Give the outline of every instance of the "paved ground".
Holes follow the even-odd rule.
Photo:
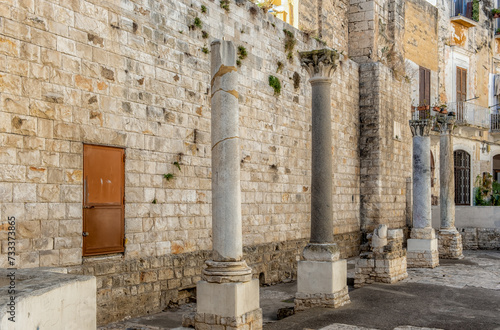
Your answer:
[[[461,260],[440,260],[441,266],[434,269],[408,269],[408,279],[396,284],[376,284],[357,289],[350,288],[351,304],[338,309],[313,309],[296,314],[277,322],[276,313],[279,308],[293,306],[293,298],[296,288],[296,282],[261,288],[261,306],[263,310],[265,330],[292,330],[319,329],[323,330],[388,329],[406,330],[435,328],[440,329],[500,330],[500,251],[465,251],[465,258]],[[112,324],[99,328],[100,330],[117,329],[129,330],[142,329],[173,329],[181,326],[181,314],[195,310],[195,304],[188,304],[178,309]],[[351,284],[354,274],[354,258],[348,261],[348,276]]]

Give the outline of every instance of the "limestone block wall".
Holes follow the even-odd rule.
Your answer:
[[[299,0],[299,29],[314,37],[318,38],[325,42],[328,46],[333,48],[347,55],[348,51],[348,23],[349,1],[345,0],[336,1],[332,0]]]
[[[3,229],[9,216],[17,217],[16,264],[21,268],[69,266],[74,273],[98,275],[97,299],[101,310],[100,324],[144,312],[136,307],[143,303],[153,310],[163,308],[168,300],[147,292],[160,292],[162,287],[176,292],[194,284],[211,247],[209,56],[204,50],[213,38],[226,38],[245,48],[249,56],[241,61],[239,86],[243,231],[244,246],[263,246],[271,250],[278,244],[301,241],[285,250],[294,257],[279,258],[283,268],[256,268],[255,277],[263,271],[266,283],[281,280],[293,273],[298,254],[309,237],[311,88],[296,56],[296,51],[322,48],[322,44],[246,2],[239,6],[231,1],[229,13],[212,1],[75,1],[26,1],[2,4],[0,26],[0,220]],[[359,245],[360,169],[357,143],[359,139],[359,66],[347,58],[337,67],[332,86],[332,124],[333,132],[335,233],[345,257],[357,254]],[[101,258],[82,258],[83,143],[125,147],[125,254]],[[163,258],[172,259],[190,254],[189,266],[176,271],[170,279],[159,273],[169,273],[173,266]],[[290,63],[284,49],[284,29],[291,30],[297,40]],[[0,267],[7,267],[7,231],[1,230]],[[279,77],[282,87],[278,96],[268,84],[269,74]],[[137,270],[144,260],[151,260],[155,274]],[[124,301],[127,295],[128,307],[116,312],[109,301]],[[258,258],[258,251],[249,249],[248,259]],[[168,181],[162,176],[170,172],[176,176]],[[197,16],[201,21],[201,28],[193,25]],[[201,5],[206,6],[207,12],[202,14]],[[95,267],[110,267],[97,272]]]
[[[409,84],[404,80],[398,80],[391,69],[380,63],[367,63],[360,66],[360,116],[361,204],[361,227],[363,232],[371,232],[380,224],[387,224],[389,228],[400,228],[405,227],[407,198],[406,189],[406,179],[412,177],[411,146],[411,134],[408,123],[411,111],[409,93]]]

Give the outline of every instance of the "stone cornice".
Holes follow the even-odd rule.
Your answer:
[[[303,52],[299,52],[300,61],[302,66],[306,69],[309,74],[311,79],[330,79],[332,76],[337,66],[339,59],[339,53],[332,49],[322,49],[316,50]]]

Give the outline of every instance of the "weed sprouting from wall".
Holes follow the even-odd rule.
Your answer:
[[[274,90],[274,94],[275,96],[280,95],[281,91],[281,85],[280,80],[276,77],[272,75],[270,75],[269,78],[269,84]]]

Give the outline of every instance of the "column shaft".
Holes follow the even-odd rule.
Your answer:
[[[331,78],[312,78],[310,82],[312,86],[312,167],[311,190],[311,243],[333,243],[333,221],[332,198],[332,152],[331,113],[331,101],[330,96]]]
[[[455,191],[454,178],[453,150],[451,133],[445,132],[440,134],[440,159],[439,157],[440,165],[440,217],[441,221],[440,226],[441,229],[454,229],[455,225],[455,214],[454,191]]]
[[[421,136],[417,135],[413,137],[413,228],[422,228],[431,227],[431,191],[430,154],[430,136]]]
[[[236,53],[232,42],[221,41],[212,43],[211,80],[211,107],[212,111],[211,128],[212,154],[212,220],[214,261],[239,261],[242,257],[242,230],[241,207],[240,175],[239,138],[239,119],[238,96],[237,90],[238,80],[236,65]]]

